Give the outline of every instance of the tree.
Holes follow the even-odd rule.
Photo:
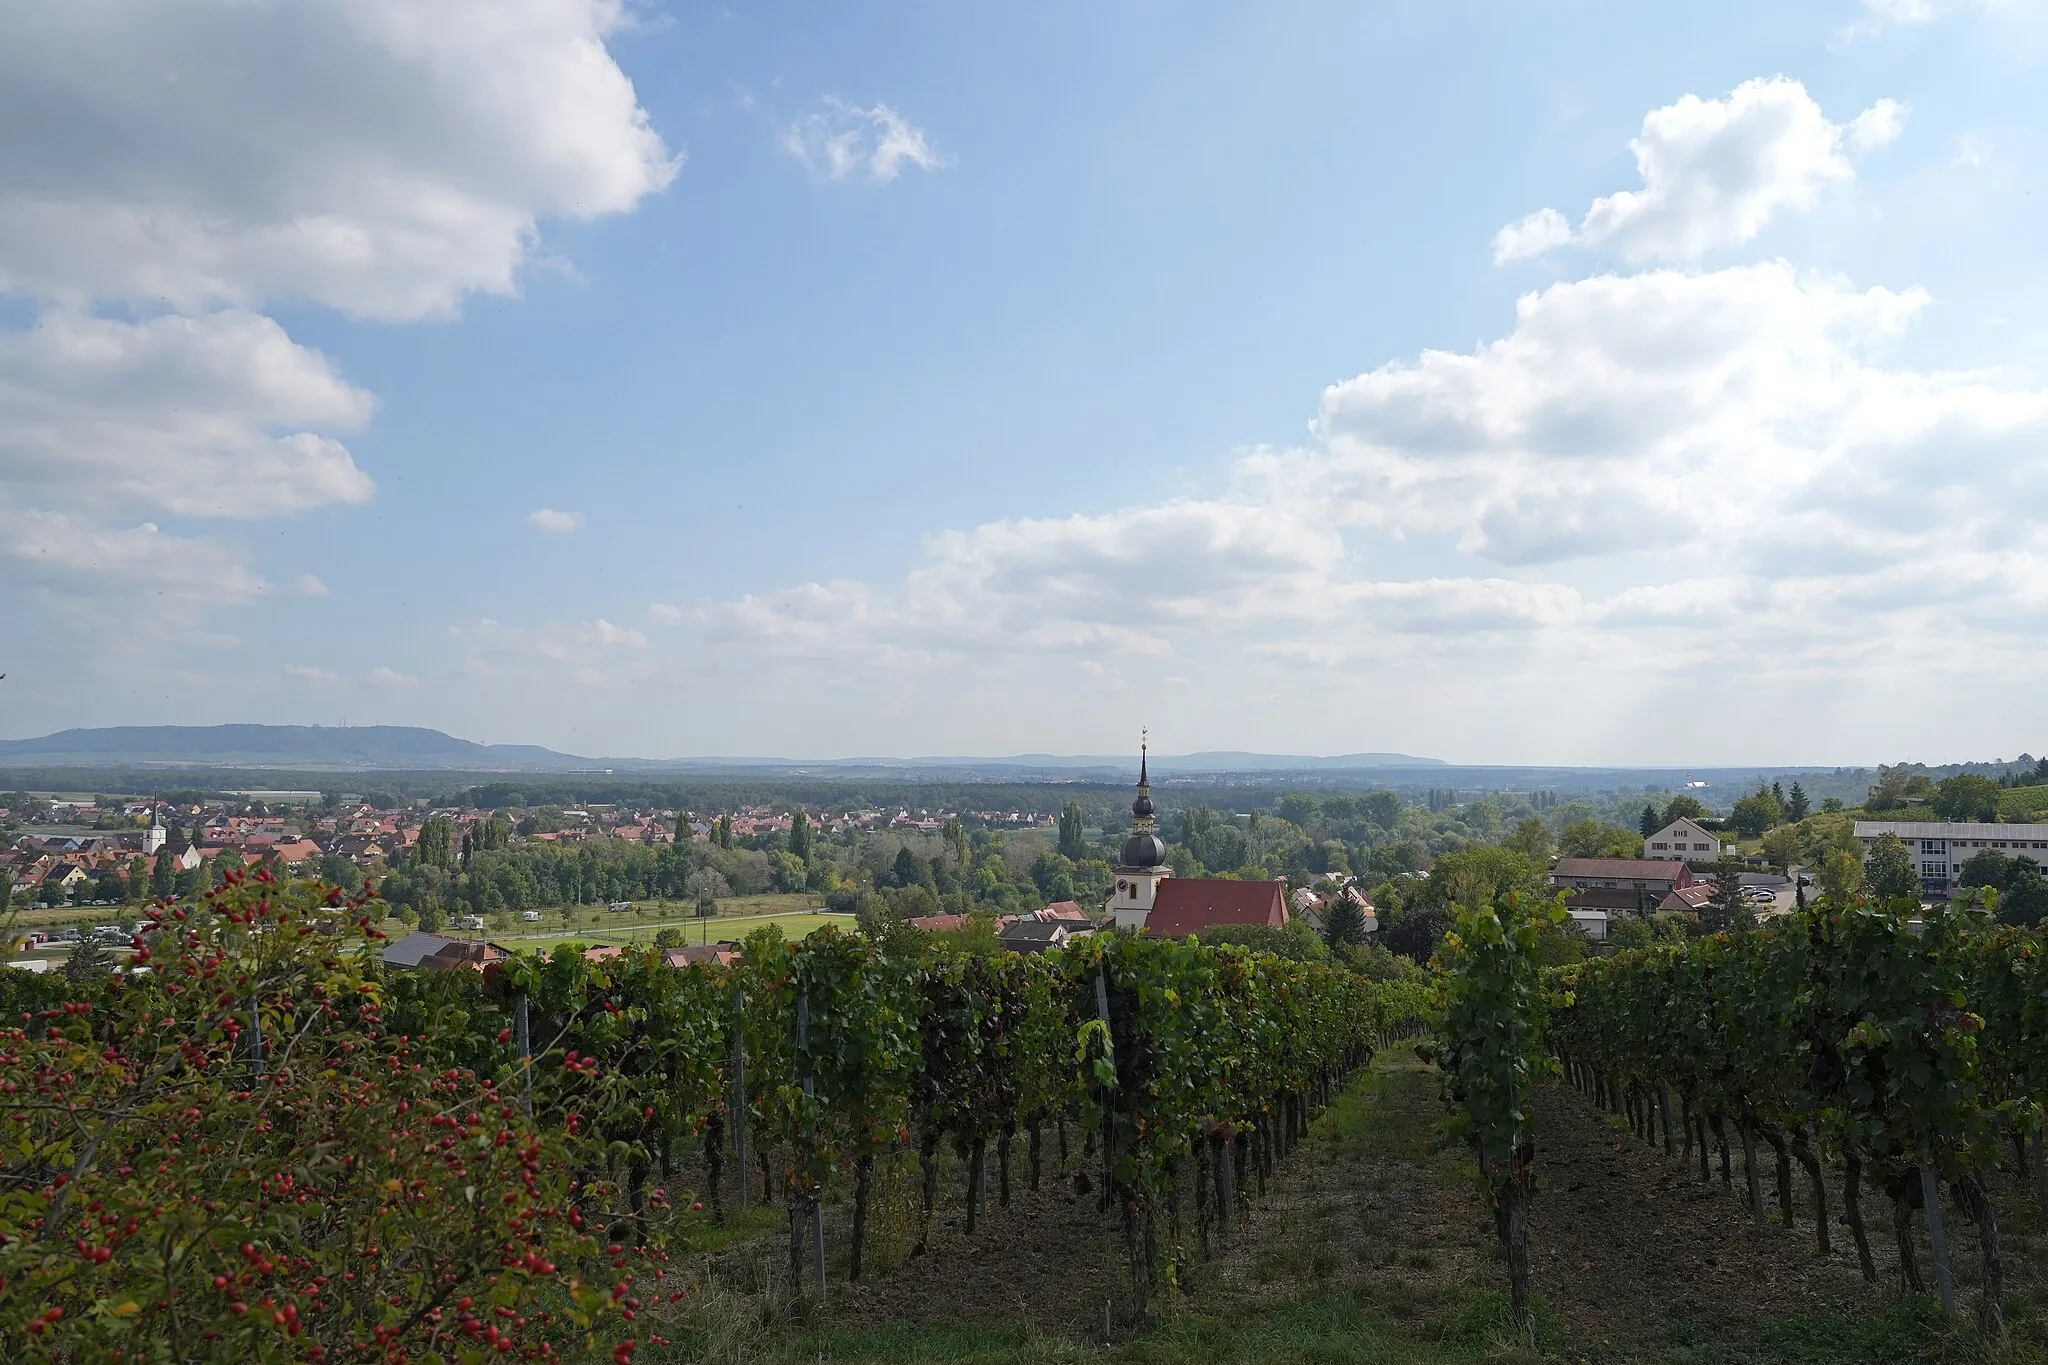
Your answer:
[[[174,893],[175,863],[167,845],[154,856],[147,886],[147,893],[150,898],[160,900],[170,898]]]
[[[733,890],[723,875],[717,871],[707,867],[691,873],[685,881],[686,890],[695,899],[698,917],[707,918],[716,915],[716,903],[718,899],[732,897]]]
[[[1714,876],[1716,889],[1713,896],[1700,910],[1700,929],[1703,934],[1753,929],[1756,923],[1753,910],[1741,896],[1740,876],[1744,868],[1743,859],[1725,852],[1718,860]]]
[[[1399,796],[1394,791],[1372,791],[1361,799],[1360,807],[1366,818],[1383,830],[1392,831],[1398,824],[1402,806]]]
[[[1418,904],[1405,912],[1382,930],[1381,937],[1388,949],[1419,964],[1427,963],[1442,942],[1449,925],[1449,914],[1442,906]]]
[[[1551,854],[1551,842],[1548,827],[1540,817],[1530,817],[1519,822],[1515,831],[1506,842],[1505,846],[1521,854],[1533,864],[1547,867]]]
[[[413,859],[419,866],[447,870],[453,867],[455,850],[452,821],[443,816],[430,816],[423,822],[416,838]]]
[[[1755,838],[1784,822],[1784,812],[1779,800],[1769,789],[1760,783],[1756,791],[1736,802],[1731,812],[1730,823],[1739,833]]]
[[[1807,817],[1810,809],[1809,797],[1799,782],[1795,780],[1790,789],[1785,804],[1786,818],[1795,823],[1802,821]]]
[[[1792,865],[1801,858],[1803,842],[1797,827],[1790,825],[1783,825],[1768,832],[1763,836],[1762,845],[1764,853],[1774,867],[1781,873],[1788,873]]]
[[[148,898],[149,894],[150,870],[148,862],[139,856],[130,860],[127,870],[127,883],[125,893],[125,899],[132,902],[138,902]]]
[[[66,978],[74,984],[87,984],[104,979],[113,973],[114,963],[111,953],[96,937],[89,937],[80,942],[70,955],[62,969]]]
[[[1958,875],[1959,886],[1966,888],[2004,888],[2012,861],[2006,854],[1987,848],[1975,853],[1961,865]]]
[[[2007,873],[1998,908],[1998,918],[2003,922],[2029,928],[2038,928],[2044,918],[2048,918],[2048,881],[2031,858],[2015,858]]]
[[[1645,840],[1664,827],[1659,812],[1654,804],[1646,803],[1638,820],[1638,832]]]
[[[899,848],[892,863],[891,871],[895,884],[900,887],[916,885],[928,880],[929,868],[906,845]]]
[[[1646,917],[1631,914],[1611,915],[1607,941],[1618,948],[1625,949],[1645,948],[1653,945],[1656,937]]]
[[[808,861],[811,855],[812,843],[812,831],[808,816],[800,805],[792,811],[788,845],[788,853],[801,860]]]
[[[1869,788],[1864,807],[1869,812],[1880,812],[1899,808],[1913,801],[1926,799],[1932,792],[1932,784],[1925,775],[1912,772],[1909,764],[1880,765],[1878,769],[1878,782]]]
[[[1688,795],[1674,796],[1666,805],[1661,822],[1666,826],[1682,817],[1697,820],[1708,818],[1710,813],[1700,801]]]
[[[1083,812],[1077,802],[1069,801],[1063,805],[1058,818],[1058,839],[1057,850],[1060,855],[1074,862],[1079,861],[1085,856]]]
[[[1866,860],[1865,877],[1871,893],[1881,899],[1888,900],[1910,897],[1917,900],[1922,888],[1921,880],[1909,851],[1897,836],[1887,833],[1876,840]]]
[[[1579,821],[1567,826],[1560,832],[1558,846],[1561,857],[1638,858],[1643,850],[1643,837],[1628,830],[1590,819]]]
[[[685,943],[683,931],[673,926],[669,926],[658,930],[654,938],[654,945],[658,948],[666,951],[682,948]]]
[[[1966,773],[1948,777],[1935,786],[1931,805],[1935,813],[1947,820],[1993,822],[1997,819],[2001,791],[1996,781],[1986,776]]]
[[[1364,943],[1367,937],[1362,909],[1350,895],[1340,893],[1328,906],[1324,915],[1324,940],[1330,948],[1336,949],[1343,945]]]

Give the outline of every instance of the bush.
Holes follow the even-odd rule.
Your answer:
[[[166,1359],[185,1363],[469,1356],[509,1339],[507,1351],[583,1355],[591,1326],[617,1303],[588,1277],[617,1281],[595,1239],[582,1233],[570,1173],[580,1160],[544,1098],[529,1118],[490,1075],[438,1065],[435,1038],[386,1032],[374,909],[322,887],[283,887],[262,873],[232,880],[196,905],[154,910],[135,959],[151,971],[105,983],[93,1001],[61,1004],[0,1035],[0,1108],[9,1142],[0,1152],[0,1334],[14,1359]]]

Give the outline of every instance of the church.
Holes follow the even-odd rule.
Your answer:
[[[1141,744],[1141,765],[1136,798],[1132,804],[1132,826],[1115,867],[1116,884],[1109,903],[1116,928],[1181,938],[1235,924],[1279,928],[1289,920],[1284,881],[1177,877],[1166,863],[1167,846],[1159,833],[1150,789],[1148,744]]]

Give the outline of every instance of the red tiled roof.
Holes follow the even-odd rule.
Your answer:
[[[1284,883],[1277,881],[1247,881],[1169,877],[1157,883],[1154,904],[1145,922],[1146,933],[1179,937],[1226,925],[1261,925],[1278,928],[1287,923],[1288,915],[1284,899]]]
[[[967,915],[937,915],[911,918],[908,922],[914,928],[934,933],[958,931],[964,927],[967,921]]]
[[[1042,921],[1067,921],[1093,923],[1093,917],[1083,910],[1077,902],[1069,900],[1049,904],[1036,913],[1036,918]]]

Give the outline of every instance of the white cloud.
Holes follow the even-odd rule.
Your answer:
[[[584,524],[585,518],[581,512],[564,511],[548,508],[540,508],[529,513],[526,519],[528,523],[538,529],[551,534],[565,534],[573,532]]]
[[[656,602],[649,605],[648,612],[655,620],[668,624],[675,624],[685,619],[686,613],[682,607],[673,604]]]
[[[311,597],[325,596],[328,592],[326,585],[318,576],[308,573],[300,576],[294,586],[299,595]]]
[[[286,677],[297,680],[327,684],[337,684],[341,682],[340,676],[332,671],[312,666],[296,665],[288,665],[283,668],[283,672]]]
[[[232,309],[199,317],[163,316],[132,324],[61,309],[46,314],[27,330],[0,333],[0,493],[104,511],[137,510],[203,517],[260,518],[333,502],[361,503],[375,487],[330,432],[359,430],[374,410],[370,395],[345,383],[321,354],[297,345],[268,317]]]
[[[1629,261],[1670,260],[1695,261],[1714,249],[1752,241],[1778,213],[1809,207],[1824,187],[1853,178],[1855,170],[1845,151],[1866,152],[1896,138],[1904,127],[1905,106],[1881,99],[1846,124],[1831,123],[1801,83],[1781,76],[1747,80],[1723,100],[1703,100],[1692,94],[1648,114],[1631,146],[1644,187],[1596,199],[1575,232],[1558,212],[1547,208],[1499,231],[1493,245],[1497,264],[1537,254],[1568,242],[1609,250]]]
[[[819,107],[797,118],[782,131],[782,147],[819,177],[833,182],[861,176],[878,184],[895,180],[907,164],[929,172],[942,169],[951,163],[933,148],[926,133],[910,124],[896,111],[883,103],[864,108],[827,95]]]
[[[603,44],[625,18],[620,0],[313,0],[283,6],[209,0],[172,7],[137,0],[0,9],[0,125],[41,131],[0,143],[0,287],[39,296],[163,301],[184,312],[299,297],[365,316],[402,319],[449,312],[468,291],[511,292],[544,216],[589,217],[626,210],[668,183],[677,169]]]
[[[522,265],[535,258],[543,219],[622,213],[669,183],[678,170],[604,43],[628,21],[623,0],[311,0],[286,5],[207,0],[169,7],[138,0],[0,9],[0,126],[37,132],[0,140],[0,292],[31,310],[29,325],[0,332],[0,574],[57,593],[23,566],[52,563],[49,528],[63,524],[81,565],[61,586],[66,602],[93,596],[106,613],[147,604],[154,582],[120,581],[106,565],[161,578],[164,593],[194,606],[250,600],[263,585],[229,544],[134,529],[140,517],[257,518],[370,499],[375,486],[339,439],[369,422],[375,402],[261,311],[274,301],[310,302],[362,317],[400,321],[451,314],[467,293],[514,293]],[[190,589],[185,566],[204,563],[210,589]]]
[[[50,605],[58,617],[93,625],[140,621],[162,626],[187,626],[207,608],[248,603],[264,593],[269,585],[228,548],[213,540],[169,534],[148,521],[124,528],[45,509],[10,509],[0,504],[0,579]]]
[[[2048,391],[2002,386],[1988,376],[1886,367],[1886,349],[1929,303],[1923,292],[1853,287],[1775,262],[1697,274],[1661,271],[1564,283],[1520,299],[1511,332],[1470,352],[1425,352],[1328,388],[1309,445],[1242,456],[1223,495],[1065,518],[1006,520],[930,537],[923,562],[895,585],[817,581],[696,607],[682,617],[737,679],[874,673],[893,705],[925,706],[972,675],[994,688],[1054,656],[1132,677],[1229,673],[1235,696],[1274,685],[1257,668],[1415,668],[1418,679],[1476,669],[1603,667],[1634,676],[1755,649],[1780,669],[1823,675],[1870,667],[1869,648],[1930,656],[1969,621],[2009,635],[2048,621]],[[1388,570],[1403,539],[1439,542],[1461,569],[1422,575]]]
[[[418,677],[403,673],[388,666],[379,666],[368,673],[367,681],[376,686],[389,687],[411,687],[417,685]]]

